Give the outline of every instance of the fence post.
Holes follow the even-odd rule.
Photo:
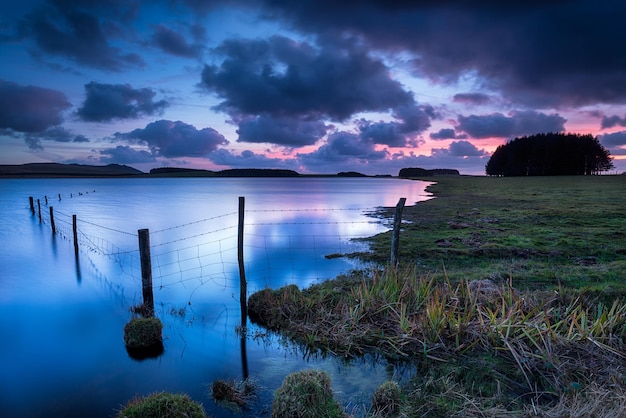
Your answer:
[[[30,196],[29,199],[30,208],[33,215],[35,215],[34,200],[32,196]]]
[[[244,266],[243,249],[244,227],[245,197],[239,197],[239,203],[238,236],[238,260],[240,280],[240,295],[241,317],[241,324],[242,330],[246,327],[247,319],[247,285]]]
[[[399,237],[402,218],[403,209],[407,198],[400,198],[396,206],[394,215],[392,236],[391,245],[391,251],[390,262],[392,267],[396,268],[398,264],[399,244]]]
[[[49,209],[51,226],[52,230],[52,231],[53,236],[56,232],[55,222],[54,219],[53,206],[50,206]]]
[[[143,306],[147,316],[154,316],[154,306],[152,282],[152,273],[150,249],[149,229],[139,229],[138,234],[142,282]]]
[[[77,219],[76,214],[72,215],[72,220],[73,240],[74,246],[75,256],[78,257],[79,251],[77,233]]]
[[[41,213],[41,208],[40,199],[37,199],[38,212],[38,216],[41,223],[42,220]]]

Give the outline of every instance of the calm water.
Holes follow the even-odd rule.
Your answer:
[[[237,252],[238,196],[245,197],[244,255],[249,294],[265,287],[276,288],[292,282],[303,288],[359,266],[344,258],[326,259],[324,255],[347,253],[363,248],[350,239],[373,235],[387,228],[365,214],[381,206],[393,206],[404,196],[408,204],[429,198],[423,190],[428,183],[391,179],[304,179],[30,179],[0,180],[0,342],[0,416],[45,417],[110,417],[132,397],[159,391],[184,392],[203,404],[207,413],[216,417],[241,415],[214,403],[208,390],[214,379],[241,380],[245,366],[260,388],[253,410],[242,415],[268,415],[271,394],[287,374],[305,368],[324,369],[332,375],[333,389],[348,411],[358,415],[366,406],[377,385],[400,372],[384,364],[312,356],[274,336],[257,337],[265,331],[252,325],[244,345],[234,330],[240,321]],[[138,361],[129,357],[123,342],[123,327],[132,317],[129,308],[141,302],[141,277],[138,254],[137,229],[150,229],[155,305],[164,326],[164,353],[157,358]],[[75,258],[71,230],[71,215],[78,216],[80,254]],[[41,200],[42,221],[29,211],[28,196]],[[51,234],[49,207],[53,205],[57,234]]]

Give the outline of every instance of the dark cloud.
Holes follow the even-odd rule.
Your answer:
[[[614,116],[603,116],[602,118],[601,125],[601,129],[605,129],[610,128],[617,126],[619,126],[626,127],[626,117],[622,118],[616,115],[612,115]]]
[[[152,39],[153,44],[165,52],[172,55],[189,58],[198,58],[202,55],[203,49],[202,45],[197,42],[190,43],[180,32],[173,30],[162,25],[157,25],[154,33]],[[197,37],[203,37],[204,33],[199,27],[195,26],[195,29],[191,31]]]
[[[460,157],[478,157],[488,155],[487,151],[477,149],[473,144],[467,141],[453,141],[449,146],[449,152],[451,156]]]
[[[237,134],[239,135],[237,142],[268,143],[289,147],[300,147],[314,144],[326,134],[327,127],[322,121],[316,120],[308,120],[304,118],[288,117],[256,116],[242,117],[238,122]]]
[[[437,140],[456,139],[466,139],[468,135],[462,134],[457,134],[454,129],[450,128],[443,128],[436,132],[433,132],[429,135],[431,139]]]
[[[357,123],[360,134],[359,134],[362,139],[377,144],[384,144],[393,147],[403,147],[407,145],[407,137],[405,131],[403,133],[402,124],[397,122],[372,122],[361,119]]]
[[[431,118],[438,117],[432,107],[412,104],[410,105],[404,105],[393,109],[392,116],[399,121],[383,122],[385,121],[374,122],[362,119],[356,121],[362,139],[378,144],[394,147],[416,146],[417,142],[415,136],[427,130],[431,125]]]
[[[111,45],[108,35],[123,33],[123,28],[113,21],[103,25],[100,18],[103,9],[108,11],[105,15],[109,15],[119,19],[125,16],[134,14],[132,7],[128,9],[112,7],[102,7],[104,3],[93,1],[84,2],[74,1],[54,1],[55,7],[46,7],[34,12],[23,20],[20,27],[20,32],[23,37],[32,38],[38,48],[47,54],[63,56],[76,62],[90,67],[114,71],[120,71],[124,68],[142,66],[144,61],[137,54],[131,53],[124,53],[118,48]],[[109,6],[115,6],[119,2],[114,2]]]
[[[626,131],[621,131],[613,133],[606,134],[599,136],[600,143],[609,149],[614,154],[617,148],[626,147]]]
[[[98,159],[99,163],[108,164],[131,164],[155,162],[156,158],[152,153],[145,150],[137,150],[127,146],[116,146],[118,147],[104,149],[99,151],[100,156]]]
[[[133,119],[145,115],[159,114],[168,104],[164,99],[154,103],[153,99],[156,94],[153,90],[147,88],[135,89],[131,86],[127,84],[104,84],[93,82],[85,85],[86,94],[86,98],[82,106],[78,109],[77,113],[82,120],[96,122],[110,121],[114,119]]]
[[[458,93],[460,94],[455,94],[453,98],[453,102],[462,103],[470,105],[481,105],[488,104],[492,102],[492,98],[488,95],[481,93]]]
[[[380,61],[370,57],[365,51],[353,45],[339,48],[326,44],[319,48],[280,36],[275,36],[267,40],[230,40],[223,43],[216,51],[226,57],[220,66],[206,65],[202,73],[202,85],[219,96],[223,100],[217,109],[233,113],[254,115],[265,114],[276,116],[306,116],[319,115],[335,120],[344,120],[356,113],[364,111],[387,111],[392,108],[413,103],[413,97],[396,81],[390,78],[387,67]]]
[[[141,143],[150,147],[153,155],[170,158],[183,157],[205,157],[221,145],[225,145],[229,143],[221,134],[211,128],[197,129],[193,126],[179,121],[160,120],[149,124],[143,129],[136,129],[127,133],[115,133],[114,139]]]
[[[337,164],[372,163],[378,160],[383,160],[388,156],[388,152],[384,150],[376,150],[373,143],[369,141],[363,141],[359,135],[347,132],[336,132],[329,135],[326,143],[312,153],[297,155],[298,160],[305,166],[317,171],[321,170],[326,171],[325,164]]]
[[[11,129],[15,131],[28,133],[41,132],[53,126],[61,124],[63,120],[63,112],[71,106],[66,96],[59,91],[35,86],[24,86],[14,83],[0,80],[0,128]]]
[[[296,161],[292,159],[269,158],[263,154],[257,154],[249,150],[244,150],[238,155],[234,154],[230,151],[222,148],[214,151],[207,157],[215,164],[229,167],[248,168],[264,168],[287,169],[297,170],[298,169]]]
[[[467,141],[453,141],[448,148],[433,148],[431,155],[436,158],[443,158],[450,157],[454,158],[473,157],[481,157],[488,154],[483,150],[478,150],[474,145]]]
[[[37,149],[44,149],[42,141],[49,141],[65,143],[80,143],[91,142],[83,135],[77,135],[61,126],[54,126],[40,132],[36,132],[26,133],[23,135],[23,139],[30,149],[36,150]]]
[[[318,0],[265,0],[264,4],[270,16],[288,21],[296,28],[312,33],[328,36],[357,36],[374,47],[390,51],[409,51],[415,54],[414,67],[422,75],[436,81],[455,82],[464,75],[475,74],[483,81],[483,85],[502,93],[506,98],[529,105],[556,106],[584,105],[598,103],[626,103],[626,55],[619,53],[624,45],[623,17],[626,12],[626,3],[585,0],[519,1],[487,1],[473,2],[447,1],[396,2],[374,1],[369,2]]]
[[[558,132],[564,131],[564,125],[566,119],[557,114],[549,114],[533,111],[515,111],[510,113],[510,116],[506,116],[500,113],[495,113],[488,115],[481,115],[459,116],[458,119],[459,124],[457,129],[467,133],[471,138],[510,137],[528,135],[537,133]]]

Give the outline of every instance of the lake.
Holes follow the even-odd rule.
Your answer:
[[[325,369],[331,376],[336,396],[350,414],[363,414],[377,385],[404,372],[384,363],[360,359],[349,361],[312,354],[250,323],[243,342],[235,330],[240,323],[237,247],[239,196],[245,197],[244,236],[244,261],[249,295],[260,289],[295,284],[303,288],[363,266],[348,258],[331,256],[362,250],[364,245],[354,240],[387,230],[389,226],[367,215],[382,206],[392,207],[404,196],[409,204],[428,199],[425,182],[385,178],[220,178],[0,179],[0,335],[0,416],[45,417],[111,417],[132,397],[160,391],[183,392],[202,404],[211,416],[269,416],[272,394],[288,373],[307,368]],[[130,308],[142,302],[141,277],[137,230],[149,229],[156,316],[163,322],[164,353],[157,357],[137,361],[128,354],[123,341],[123,327],[133,317]],[[215,379],[241,381],[245,369],[258,389],[252,410],[233,411],[215,403],[210,396],[210,386]],[[77,258],[73,252],[72,214],[77,218],[79,253]],[[42,217],[30,212],[29,195],[39,200]],[[52,205],[57,232],[53,236],[49,209]]]

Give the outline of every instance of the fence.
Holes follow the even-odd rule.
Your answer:
[[[72,241],[77,261],[80,251],[100,257],[116,268],[105,269],[109,274],[130,278],[142,292],[143,303],[154,310],[152,291],[185,294],[188,304],[199,289],[210,287],[231,291],[234,300],[237,290],[243,320],[246,313],[246,299],[249,294],[267,287],[275,287],[295,283],[303,286],[347,272],[350,265],[342,256],[364,247],[358,240],[373,236],[371,225],[381,223],[373,219],[329,221],[325,215],[319,220],[312,215],[307,222],[285,220],[286,213],[305,212],[326,215],[339,211],[373,212],[378,208],[263,210],[245,209],[245,197],[240,197],[238,211],[215,216],[153,231],[144,228],[131,232],[102,224],[93,219],[82,219],[75,214],[69,214],[54,208],[50,199],[40,199],[29,197],[30,212],[44,224],[50,224],[52,233]],[[398,246],[402,212],[406,199],[402,198],[398,203],[394,217],[390,261],[392,265],[398,263]],[[283,229],[290,224],[291,229]]]

